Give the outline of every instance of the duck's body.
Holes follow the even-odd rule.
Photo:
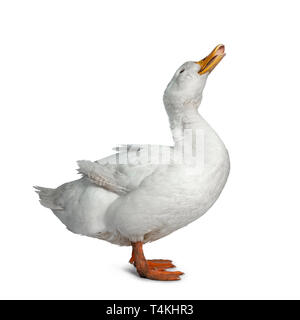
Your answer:
[[[123,195],[119,195],[114,192],[101,188],[92,182],[86,177],[65,184],[55,189],[42,189],[40,193],[42,204],[51,209],[55,214],[67,227],[72,232],[103,239],[118,245],[131,245],[131,242],[140,241],[147,242],[156,240],[163,237],[197,219],[207,211],[218,197],[224,186],[229,172],[229,160],[227,151],[223,143],[207,124],[204,133],[210,136],[205,146],[205,155],[209,160],[204,165],[174,164],[158,164],[157,159],[149,159],[147,146],[139,151],[132,151],[130,157],[132,162],[139,161],[139,164],[116,164],[116,155],[95,162],[112,170],[122,173],[127,179],[131,191]]]
[[[38,188],[41,202],[45,206],[51,209],[55,214],[67,227],[72,232],[99,238],[120,245],[133,245],[133,255],[132,259],[141,275],[152,279],[169,280],[174,280],[179,278],[180,273],[168,272],[163,269],[172,266],[169,262],[165,261],[157,267],[157,262],[150,268],[151,262],[145,262],[141,250],[141,244],[159,239],[188,224],[203,215],[213,204],[220,194],[226,182],[229,172],[229,160],[228,153],[222,141],[214,131],[198,113],[197,109],[202,97],[202,93],[182,103],[178,97],[178,87],[175,92],[172,80],[165,93],[164,101],[169,117],[174,140],[174,147],[154,146],[149,153],[149,146],[135,147],[129,152],[127,148],[109,157],[94,162],[84,161],[79,162],[79,171],[84,175],[81,179],[64,184],[56,189]],[[186,139],[185,132],[189,132],[195,137],[201,135],[201,143],[197,145],[201,150],[201,157],[194,156],[197,149],[192,139]],[[191,151],[182,158],[182,149]],[[196,68],[188,62],[185,66],[191,69]],[[202,77],[203,85],[202,90],[207,79]]]

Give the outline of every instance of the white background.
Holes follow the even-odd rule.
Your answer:
[[[299,183],[300,179],[299,126],[300,107],[299,90],[300,57],[299,32],[300,28],[298,1],[127,1],[10,1],[0,3],[0,113],[1,165],[0,298],[38,298],[145,299],[300,298],[300,236]],[[155,143],[168,144],[172,142],[162,101],[162,92],[175,71],[184,61],[201,59],[218,43],[225,43],[227,55],[211,75],[207,83],[200,111],[225,142],[230,152],[232,169],[228,182],[219,200],[201,219],[161,240],[144,247],[148,258],[171,258],[185,276],[179,282],[157,282],[139,278],[128,262],[132,250],[68,232],[51,211],[40,206],[32,185],[53,187],[77,178],[75,161],[79,159],[95,160],[111,153],[111,147],[121,143]]]

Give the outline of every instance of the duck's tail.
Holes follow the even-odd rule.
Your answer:
[[[46,188],[38,186],[34,186],[36,192],[38,193],[40,200],[41,205],[42,205],[47,208],[54,210],[62,210],[64,209],[60,206],[56,204],[56,196],[55,198],[56,193],[56,189]]]

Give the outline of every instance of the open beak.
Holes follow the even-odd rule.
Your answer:
[[[197,62],[195,62],[201,66],[199,73],[201,75],[212,71],[216,66],[223,58],[225,55],[225,46],[221,44],[215,47],[215,48],[208,56],[201,60]]]

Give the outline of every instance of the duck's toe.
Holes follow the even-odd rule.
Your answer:
[[[172,268],[176,267],[172,262],[171,260],[155,259],[151,259],[153,260],[147,260],[147,262],[149,266],[150,267],[163,270],[165,269]]]
[[[183,275],[183,272],[177,271],[172,271],[161,270],[154,268],[148,268],[148,270],[144,270],[140,273],[141,270],[137,270],[139,273],[141,277],[147,278],[152,280],[169,281],[181,280],[180,276]]]

